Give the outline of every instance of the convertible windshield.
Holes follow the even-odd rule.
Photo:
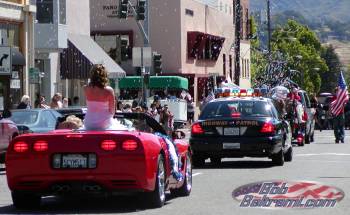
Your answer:
[[[31,111],[25,110],[27,111],[14,111],[13,110],[11,119],[14,123],[18,124],[22,124],[27,125],[34,124],[37,120],[39,113],[38,111]]]

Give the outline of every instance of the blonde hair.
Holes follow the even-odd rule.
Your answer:
[[[30,97],[27,95],[23,95],[21,99],[21,102],[25,102],[24,103],[28,101],[29,101]]]
[[[59,124],[58,129],[78,129],[82,127],[83,125],[83,124],[82,120],[74,115],[71,115],[66,118],[66,121],[63,122]]]

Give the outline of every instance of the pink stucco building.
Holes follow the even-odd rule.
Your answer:
[[[150,42],[152,50],[162,54],[163,68],[163,74],[179,75],[188,77],[190,82],[190,91],[195,97],[200,99],[205,90],[205,85],[210,75],[215,74],[232,80],[234,73],[234,26],[233,19],[234,15],[233,0],[150,0]],[[143,46],[143,38],[138,28],[134,18],[130,17],[126,20],[121,20],[117,17],[118,5],[119,1],[115,0],[90,0],[91,34],[98,44],[107,52],[116,47],[116,35],[120,35],[129,40],[129,45],[133,47],[138,47]],[[242,26],[241,60],[240,83],[241,87],[250,87],[250,46],[247,35],[249,30],[248,9],[249,4],[248,0],[242,0],[243,13]],[[134,75],[135,71],[133,67],[131,59],[121,63],[122,68],[127,72],[127,75]]]

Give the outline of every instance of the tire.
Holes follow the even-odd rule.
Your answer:
[[[41,196],[29,193],[23,193],[16,191],[11,192],[13,204],[17,209],[35,209],[40,207],[41,201]]]
[[[183,185],[180,188],[171,190],[171,194],[175,196],[189,196],[191,192],[192,188],[192,165],[191,158],[189,154],[187,154],[186,157],[186,165],[184,181]]]
[[[5,162],[6,153],[2,153],[4,154],[0,154],[0,164],[4,164]]]
[[[193,155],[192,158],[192,162],[194,167],[203,167],[205,164],[205,158],[202,157],[197,155],[198,156]]]
[[[212,165],[216,166],[217,167],[221,166],[221,158],[213,157],[211,157],[210,160]]]
[[[151,192],[147,193],[145,193],[145,199],[150,207],[153,208],[159,208],[163,206],[165,202],[166,199],[165,194],[166,173],[165,168],[164,159],[162,155],[158,155],[158,164],[156,176],[155,186],[155,190]]]
[[[291,162],[293,158],[293,150],[292,146],[290,147],[289,148],[287,152],[286,152],[284,156],[284,160],[287,162]]]
[[[272,156],[272,161],[274,165],[279,166],[283,166],[284,164],[284,156],[283,149],[281,149],[278,153]]]

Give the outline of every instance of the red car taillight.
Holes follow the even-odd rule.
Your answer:
[[[33,147],[34,151],[39,152],[44,152],[48,150],[48,143],[45,141],[38,141],[36,142],[35,142]]]
[[[101,142],[101,145],[100,145],[103,150],[108,151],[112,151],[116,149],[117,145],[115,141],[111,140],[103,140],[105,141]]]
[[[28,151],[29,147],[27,143],[22,141],[20,142],[16,142],[13,147],[14,151],[20,153],[22,153]]]
[[[270,122],[265,122],[263,126],[262,127],[260,132],[263,133],[273,133],[275,130],[275,126]]]
[[[240,118],[241,115],[240,112],[235,112],[231,114],[231,117],[234,118]]]
[[[137,149],[138,145],[138,143],[134,140],[127,140],[122,143],[122,148],[127,151],[133,151]]]
[[[204,132],[204,131],[200,124],[198,123],[196,123],[192,125],[191,133],[194,134],[203,134]]]

